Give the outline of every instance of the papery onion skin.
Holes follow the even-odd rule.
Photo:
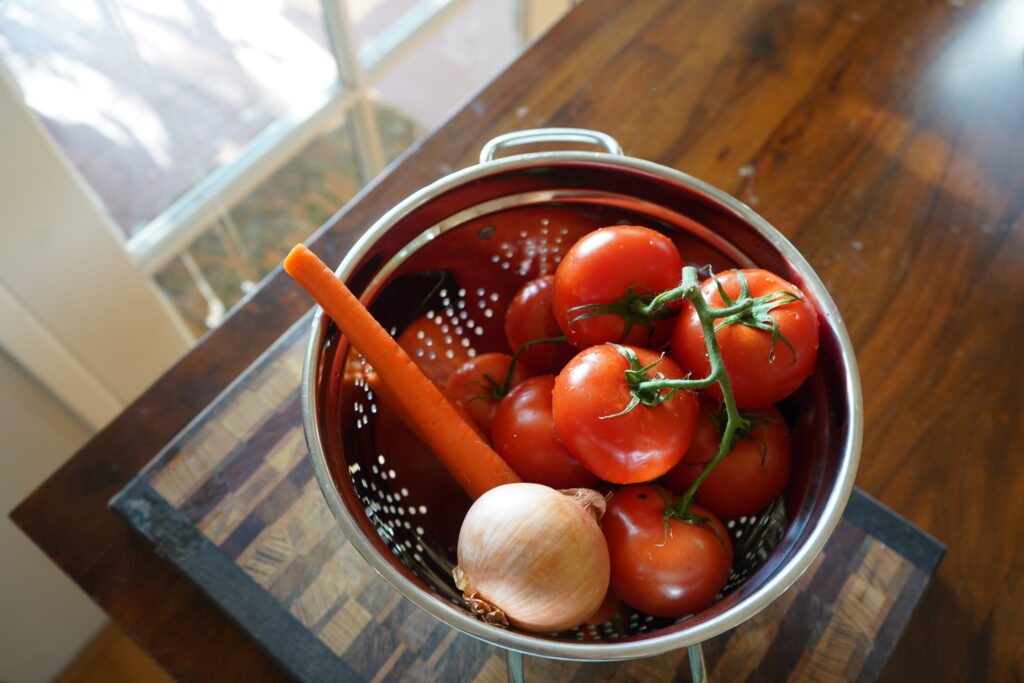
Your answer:
[[[608,588],[610,565],[606,541],[597,522],[604,510],[604,499],[600,493],[587,489],[572,489],[562,492],[539,484],[515,483],[496,487],[478,498],[468,512],[461,528],[458,543],[458,566],[455,571],[456,581],[471,607],[488,621],[499,623],[503,621],[525,631],[537,633],[554,633],[579,625],[601,605]]]

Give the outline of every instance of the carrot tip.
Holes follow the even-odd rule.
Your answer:
[[[299,243],[294,246],[285,258],[283,264],[285,271],[290,275],[294,276],[298,262],[304,257],[308,258],[309,249],[303,244]]]

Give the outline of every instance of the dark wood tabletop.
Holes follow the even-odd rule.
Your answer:
[[[499,133],[544,125],[601,129],[618,140],[627,154],[688,172],[744,200],[795,243],[829,288],[847,324],[860,363],[864,395],[864,446],[856,485],[949,546],[948,552],[889,663],[885,680],[1022,680],[1024,670],[1024,426],[1024,37],[1024,6],[1017,0],[779,0],[719,2],[712,0],[586,0],[307,242],[328,262],[337,263],[358,235],[392,205],[429,182],[475,162],[482,144]],[[220,328],[210,334],[15,510],[14,521],[171,674],[185,680],[277,680],[285,675],[272,659],[106,506],[110,498],[307,309],[311,300],[278,270]]]

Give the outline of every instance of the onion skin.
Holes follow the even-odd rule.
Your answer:
[[[456,582],[471,609],[488,622],[512,626],[533,633],[554,633],[578,626],[595,612],[604,600],[608,587],[610,567],[607,543],[597,522],[604,513],[605,501],[601,493],[588,489],[570,489],[563,492],[539,484],[513,483],[491,489],[475,501],[463,522],[458,541],[458,565],[453,572]]]

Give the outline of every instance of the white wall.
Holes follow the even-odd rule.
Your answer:
[[[106,621],[102,611],[33,544],[10,520],[8,515],[13,508],[88,439],[91,431],[4,353],[0,350],[0,473],[0,553],[4,559],[0,563],[0,682],[29,683],[48,681],[65,668],[76,654]]]
[[[72,168],[34,113],[24,103],[19,90],[4,69],[0,66],[0,346],[94,429],[104,425],[190,347],[192,339],[152,281],[134,268],[110,220],[77,172]]]

